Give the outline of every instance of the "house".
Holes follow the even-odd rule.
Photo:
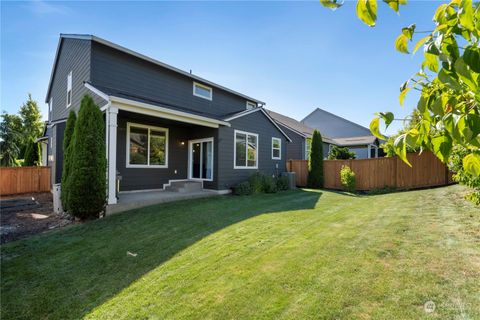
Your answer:
[[[56,54],[46,97],[49,106],[48,139],[48,163],[52,168],[52,183],[59,183],[61,179],[63,152],[62,148],[66,119],[71,110],[78,111],[82,97],[87,94],[91,95],[104,114],[106,125],[105,133],[108,169],[108,204],[116,204],[117,180],[120,192],[159,189],[163,189],[176,181],[199,181],[205,189],[226,191],[258,170],[270,175],[278,175],[285,170],[286,144],[291,139],[263,108],[264,102],[220,85],[92,35],[61,34]]]
[[[300,121],[305,125],[312,128],[317,129],[321,132],[322,136],[328,137],[334,141],[334,145],[344,147],[348,147],[350,151],[355,153],[357,159],[376,158],[383,155],[383,153],[378,151],[380,142],[376,137],[372,135],[369,129],[351,121],[326,111],[319,108],[316,109]]]
[[[360,159],[378,157],[379,155],[378,147],[379,143],[378,139],[370,133],[370,130],[340,117],[318,108],[303,120],[299,121],[285,115],[269,110],[266,111],[288,135],[293,141],[287,144],[286,156],[287,160],[308,160],[312,135],[315,128],[320,131],[322,137],[324,158],[327,158],[331,146],[347,147]],[[321,112],[326,112],[327,116]],[[308,123],[304,122],[306,118]]]

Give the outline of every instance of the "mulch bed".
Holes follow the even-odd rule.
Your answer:
[[[23,238],[50,230],[66,226],[75,223],[68,215],[54,213],[53,209],[52,194],[48,192],[46,193],[37,193],[8,196],[4,196],[0,199],[1,223],[0,230],[1,244]]]

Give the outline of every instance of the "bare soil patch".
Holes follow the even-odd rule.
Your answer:
[[[8,196],[3,196],[0,200],[1,221],[0,230],[1,244],[16,240],[74,223],[67,215],[53,213],[52,193],[37,193]]]

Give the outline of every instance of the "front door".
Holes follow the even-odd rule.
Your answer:
[[[189,179],[205,180],[209,181],[213,180],[213,158],[214,154],[213,145],[213,138],[206,138],[204,139],[193,140],[189,141]]]

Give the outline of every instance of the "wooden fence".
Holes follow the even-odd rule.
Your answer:
[[[0,168],[0,195],[6,195],[37,192],[45,192],[50,191],[50,173],[51,175],[50,167],[39,166],[37,167],[4,167]]]
[[[343,189],[340,180],[340,171],[343,165],[347,165],[356,173],[356,188],[358,191],[378,189],[388,187],[402,189],[411,189],[427,187],[447,185],[452,183],[452,176],[447,167],[430,152],[425,151],[421,154],[408,154],[408,158],[413,167],[410,167],[397,157],[379,158],[351,160],[324,160],[324,187],[328,189]],[[308,174],[308,164],[306,160],[290,160],[287,164],[287,171],[291,171],[296,172],[297,186],[306,186],[306,181]]]

